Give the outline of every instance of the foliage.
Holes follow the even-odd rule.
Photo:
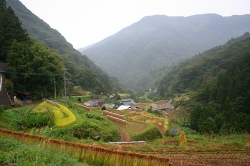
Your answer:
[[[28,113],[28,115],[24,117],[22,121],[18,123],[18,127],[23,130],[26,128],[41,127],[48,125],[52,125],[50,124],[49,124],[51,116],[49,113]]]
[[[100,136],[102,141],[106,142],[115,141],[119,141],[120,139],[120,134],[118,130],[114,124],[108,120],[98,115],[91,113],[85,112],[81,114],[81,118],[83,119],[83,122],[78,125],[73,126],[71,130],[73,136],[79,139],[94,139],[94,137],[99,136]]]
[[[26,30],[22,28],[21,23],[11,7],[7,6],[5,0],[1,0],[0,5],[1,5],[0,16],[0,51],[0,61],[6,61],[7,56],[9,51],[12,50],[11,45],[12,41],[15,40],[18,42],[21,42],[28,43],[30,40],[27,33],[26,34]]]
[[[245,130],[249,132],[250,125],[248,121],[250,115],[249,112],[250,107],[249,106],[250,95],[249,88],[250,72],[249,63],[250,54],[248,53],[250,50],[250,37],[242,37],[241,40],[236,40],[223,46],[217,46],[175,66],[166,74],[159,84],[160,87],[158,93],[159,94],[163,93],[159,91],[170,93],[166,95],[172,96],[176,93],[193,92],[189,97],[191,99],[177,103],[191,111],[191,116],[190,120],[191,124],[191,128],[199,132],[208,134],[219,133],[230,133],[233,129],[240,132]]]
[[[77,141],[81,139],[94,139],[95,136],[101,136],[101,141],[107,142],[120,140],[120,134],[116,126],[111,122],[104,118],[100,116],[95,114],[89,113],[81,109],[76,107],[70,110],[63,108],[62,104],[57,107],[48,103],[44,101],[36,107],[31,107],[27,109],[23,109],[5,110],[2,112],[0,112],[1,119],[0,123],[0,127],[9,129],[13,130],[17,130],[26,131],[30,129],[39,128],[49,125],[50,129],[48,129],[43,133],[38,134],[44,134],[49,137]],[[60,119],[54,120],[60,116]],[[58,116],[55,112],[59,113]],[[74,118],[74,121],[71,119]],[[56,126],[59,124],[59,127]]]
[[[171,70],[164,75],[159,83],[158,94],[161,94],[164,98],[165,92],[167,96],[173,96],[174,93],[182,93],[186,90],[197,90],[195,91],[202,90],[204,94],[199,96],[204,100],[208,99],[209,95],[205,92],[209,88],[213,89],[214,86],[208,86],[208,84],[212,83],[216,80],[216,76],[224,71],[229,67],[231,63],[243,58],[250,49],[249,45],[250,41],[250,36],[244,40],[228,45],[223,46],[223,45],[215,47],[202,53],[191,58],[177,65],[173,66]],[[221,77],[221,81],[223,81],[223,77]],[[220,93],[222,93],[223,87]]]
[[[73,95],[75,91],[71,90],[75,86],[80,86],[86,90],[93,90],[95,89],[99,92],[107,92],[111,93],[114,91],[126,91],[123,85],[114,77],[109,77],[107,73],[102,70],[97,66],[85,55],[81,55],[78,51],[74,49],[72,45],[66,41],[66,40],[57,30],[53,29],[47,24],[42,20],[40,19],[29,10],[19,1],[8,0],[6,4],[11,7],[22,23],[22,25],[27,31],[30,37],[41,43],[47,49],[49,48],[58,54],[60,58],[59,59],[63,61],[64,66],[54,66],[56,69],[60,70],[64,67],[67,69],[66,76],[68,78],[67,85],[68,89],[69,87],[68,94]],[[53,87],[55,86],[49,86],[43,89],[44,92],[39,92],[45,94],[46,88]],[[63,87],[60,83],[57,87]],[[62,75],[62,71],[57,73]],[[48,69],[49,68],[54,67],[49,65]],[[58,78],[58,79],[62,80],[62,77]],[[41,57],[38,58],[40,61]],[[41,77],[40,80],[42,82]],[[16,41],[19,42],[19,40]],[[56,91],[59,92],[59,90]]]
[[[206,132],[212,130],[215,124],[215,123],[208,126],[204,125],[210,123],[211,123],[210,117],[211,118],[213,118],[215,116],[216,112],[214,108],[210,106],[206,106],[199,105],[195,106],[191,112],[190,122],[191,126],[191,128],[197,131],[202,132]]]
[[[33,42],[31,46],[25,43],[18,43],[15,39],[12,43],[12,49],[7,58],[7,62],[8,64],[6,77],[12,81],[14,86],[18,91],[24,92],[28,92],[32,91],[32,99],[36,100],[36,99],[40,98],[41,94],[44,96],[48,96],[53,95],[54,91],[54,85],[56,82],[57,91],[59,91],[59,87],[61,87],[61,84],[62,76],[60,76],[62,66],[63,68],[62,60],[59,55],[38,43]]]
[[[0,123],[0,127],[5,128],[11,129],[12,130],[16,130],[21,129],[18,126],[19,122],[21,122],[26,114],[27,109],[15,109],[13,110],[5,110],[1,112],[0,113],[1,119]]]
[[[102,106],[102,111],[107,109],[106,108],[105,106]]]

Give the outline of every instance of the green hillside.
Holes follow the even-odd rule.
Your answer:
[[[67,77],[70,81],[68,86],[73,87],[74,85],[78,85],[85,89],[91,90],[95,89],[96,92],[100,92],[102,91],[110,93],[117,91],[125,92],[125,88],[115,79],[109,77],[107,73],[103,71],[97,66],[86,56],[81,55],[78,51],[73,48],[71,44],[66,41],[65,39],[57,30],[53,29],[46,23],[31,12],[19,1],[11,0],[7,0],[6,2],[13,10],[22,24],[21,24],[23,28],[27,30],[27,33],[30,37],[43,44],[44,46],[49,48],[61,56],[63,63],[63,67],[57,68],[60,70],[64,67],[67,69],[66,74]],[[59,74],[63,74],[62,70]]]
[[[249,32],[244,35],[249,37],[245,39],[235,43],[217,46],[213,48],[191,58],[179,64],[174,66],[171,71],[167,72],[160,82],[160,88],[167,93],[168,93],[171,87],[171,93],[166,95],[170,95],[174,93],[181,93],[187,90],[198,90],[203,82],[208,82],[219,73],[224,70],[228,68],[232,62],[236,61],[239,59],[245,57],[246,53],[250,51],[250,43]],[[161,93],[160,89],[158,93]]]
[[[191,128],[201,132],[211,132],[218,133],[236,130],[237,132],[244,131],[250,132],[250,122],[249,124],[250,112],[249,100],[250,98],[250,72],[249,65],[250,40],[249,33],[246,33],[238,39],[232,39],[224,45],[218,46],[193,57],[175,66],[168,72],[165,75],[159,83],[158,94],[165,97],[169,96],[173,96],[176,94],[188,94],[190,99],[178,104],[185,107],[191,113],[190,122]]]

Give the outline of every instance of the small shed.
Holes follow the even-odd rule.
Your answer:
[[[16,93],[16,97],[20,100],[25,103],[26,102],[31,99],[31,95],[30,97],[31,93],[32,92],[27,92],[13,91]]]

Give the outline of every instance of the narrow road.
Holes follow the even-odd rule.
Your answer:
[[[167,108],[172,108],[172,103],[171,105],[172,99],[169,100],[169,101],[165,103],[164,107]]]
[[[118,126],[118,130],[119,130],[121,135],[121,139],[120,142],[129,142],[130,141],[130,137],[128,133],[119,127]]]

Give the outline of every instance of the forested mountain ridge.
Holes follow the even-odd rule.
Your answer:
[[[229,67],[231,63],[243,57],[248,52],[250,52],[250,34],[247,32],[240,38],[245,39],[238,42],[233,42],[232,44],[228,44],[228,42],[224,45],[217,46],[182,62],[180,64],[176,65],[168,72],[162,78],[159,84],[158,91],[161,96],[166,94],[170,96],[175,93],[181,93],[187,90],[198,90],[204,82],[214,81],[212,79],[218,75],[221,72],[225,70]]]
[[[162,67],[169,64],[178,62],[215,46],[223,44],[231,38],[239,36],[248,31],[250,31],[250,15],[224,17],[214,14],[205,14],[203,15],[197,15],[186,17],[170,17],[162,15],[150,16],[144,17],[139,21],[125,28],[113,35],[83,50],[82,54],[86,55],[91,59],[99,66],[110,74],[117,76],[128,88],[134,88],[134,85],[152,70]]]
[[[111,93],[115,91],[124,91],[125,89],[118,81],[116,78],[109,77],[107,73],[103,71],[90,60],[87,56],[81,55],[78,51],[74,49],[72,45],[66,41],[66,40],[57,30],[53,29],[46,23],[35,15],[24,6],[20,1],[12,0],[6,0],[7,5],[11,6],[18,17],[24,28],[27,29],[27,33],[33,38],[42,43],[57,53],[62,56],[63,60],[64,66],[67,70],[67,76],[71,82],[75,85],[79,85],[85,89],[93,89],[97,92],[103,91]]]
[[[191,99],[181,104],[190,111],[191,115],[190,120],[191,128],[200,132],[205,133],[232,132],[233,131],[240,132],[245,131],[250,132],[250,104],[249,106],[250,95],[250,33],[245,33],[244,35],[236,39],[232,39],[224,45],[217,46],[191,58],[175,66],[168,72],[165,75],[159,83],[158,94],[165,97],[169,97],[179,93],[188,93]]]
[[[172,74],[176,75],[177,70],[181,70],[178,66],[177,68],[175,67],[179,65],[173,64],[171,64],[155,70],[150,71],[149,74],[150,75],[145,76],[142,80],[135,85],[135,88],[140,92],[144,92],[144,91],[149,89],[150,88],[157,89],[158,85],[158,84],[163,77],[168,77],[173,76]],[[227,46],[225,45],[229,46],[229,45],[243,40],[249,37],[250,36],[249,32],[246,32],[245,34],[236,38],[232,38],[227,42],[223,45]],[[203,54],[205,53],[194,56],[194,57],[201,58],[200,56],[205,56],[208,54]],[[167,72],[173,68],[173,67],[176,68],[175,73],[173,70],[169,73]],[[189,62],[191,63],[196,60],[191,58]],[[168,82],[164,82],[167,84],[168,84]],[[206,51],[209,52],[209,50]],[[185,60],[184,63],[186,63]],[[167,75],[165,74],[168,73]],[[216,46],[215,48],[217,48]],[[202,73],[201,71],[200,73]],[[194,86],[196,86],[195,84]]]

